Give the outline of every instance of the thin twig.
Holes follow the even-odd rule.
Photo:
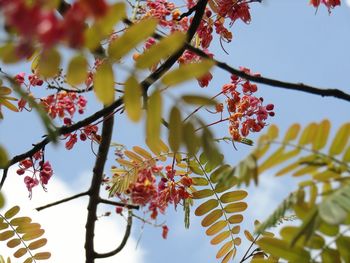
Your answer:
[[[88,195],[90,193],[87,191],[85,192],[84,192],[74,195],[70,197],[59,200],[52,203],[46,204],[48,205],[41,206],[36,208],[37,211],[40,211],[50,207],[54,206],[70,201],[78,198],[84,196]]]

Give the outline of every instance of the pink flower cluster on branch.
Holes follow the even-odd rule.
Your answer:
[[[17,175],[22,175],[27,172],[32,174],[31,176],[27,175],[24,178],[24,182],[29,192],[29,196],[32,197],[32,189],[40,183],[45,191],[46,190],[46,186],[53,174],[53,171],[51,165],[48,161],[44,161],[44,155],[43,151],[39,151],[32,156],[32,158],[27,158],[23,160],[19,163],[19,168],[17,171]]]

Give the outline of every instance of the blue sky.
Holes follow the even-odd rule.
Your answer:
[[[324,88],[338,88],[350,94],[350,51],[350,8],[344,4],[329,15],[326,9],[322,6],[315,15],[315,9],[308,5],[308,0],[282,1],[267,0],[264,4],[253,4],[251,9],[252,21],[250,25],[238,23],[233,27],[233,42],[224,45],[229,55],[221,51],[219,45],[215,45],[214,51],[217,58],[235,67],[245,66],[268,77],[294,82],[301,82]],[[210,239],[206,236],[198,218],[191,216],[191,226],[189,230],[184,229],[182,211],[173,212],[170,206],[168,215],[160,220],[166,220],[170,230],[168,240],[161,239],[161,230],[146,225],[143,230],[141,224],[135,224],[132,239],[125,257],[118,262],[131,262],[156,263],[165,261],[169,263],[186,262],[215,262],[215,255],[219,247],[210,246]],[[327,98],[294,91],[289,91],[274,87],[259,85],[259,96],[263,96],[266,102],[274,103],[276,115],[270,122],[278,125],[283,131],[294,122],[305,124],[327,118],[331,120],[334,128],[349,120],[348,113],[350,109],[349,103],[333,98]],[[57,196],[54,191],[66,193],[84,191],[89,183],[94,158],[88,144],[79,143],[72,151],[66,151],[62,145],[47,148],[47,155],[53,164],[56,178],[50,183],[48,195],[40,193],[42,189],[36,189],[32,202],[45,203]],[[274,178],[268,174],[262,176],[260,188],[250,188],[249,207],[246,213],[245,227],[250,228],[254,219],[263,220],[293,187],[293,181],[288,178]],[[0,127],[1,143],[6,146],[10,154],[18,154],[29,148],[31,144],[40,140],[40,136],[44,133],[38,120],[30,118],[31,114],[13,114],[5,111],[5,119]],[[143,144],[143,127],[139,124],[135,125],[127,121],[124,116],[116,116],[116,131],[113,140],[131,146]],[[208,88],[202,90],[193,83],[172,91],[174,94],[187,91],[211,94],[216,94],[223,84],[229,81],[229,75],[217,68],[214,74],[214,79]],[[227,162],[234,164],[246,156],[252,148],[240,144],[236,152],[231,146],[222,144],[222,148]],[[7,182],[5,186],[10,189],[7,195],[10,197],[15,192],[19,200],[25,200],[27,195],[24,185]],[[85,206],[82,200],[74,205],[70,213],[72,218],[83,218],[75,224],[85,224],[85,217],[80,213],[74,215],[74,210]],[[218,136],[227,134],[227,125],[215,127],[215,132]],[[107,230],[102,239],[110,244],[113,234],[109,236]],[[88,113],[98,108],[90,102]],[[58,252],[61,248],[59,244],[52,247]],[[113,160],[111,155],[106,173]],[[136,241],[140,238],[136,252]],[[238,256],[234,262],[240,262]],[[11,68],[12,72],[19,68]],[[120,228],[115,234],[120,233]],[[15,202],[14,198],[8,198]]]

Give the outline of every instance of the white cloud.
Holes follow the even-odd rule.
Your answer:
[[[21,207],[21,215],[26,215],[32,217],[34,221],[40,223],[46,232],[45,237],[49,240],[46,249],[52,253],[52,258],[48,261],[53,263],[72,262],[85,262],[85,252],[84,247],[87,198],[81,198],[53,207],[38,212],[33,208],[70,196],[77,193],[78,189],[72,189],[70,185],[62,181],[56,175],[49,184],[49,192],[44,192],[39,186],[35,189],[32,200],[28,200],[28,194],[23,182],[23,176],[19,177],[12,169],[8,175],[3,191],[5,196],[7,208],[17,205]],[[96,226],[95,238],[96,250],[101,253],[115,249],[119,244],[123,236],[125,229],[125,220],[117,216],[100,218]],[[100,260],[96,260],[96,262],[109,262],[138,263],[143,262],[144,252],[139,246],[135,251],[136,245],[135,238],[131,237],[122,252],[111,258]],[[11,255],[15,251],[7,249],[4,242],[0,242],[0,251],[3,256]],[[108,210],[113,211],[112,206],[105,209],[101,209],[101,213]],[[5,207],[1,212],[7,211]]]
[[[350,0],[346,0],[347,7],[348,5],[350,8]]]

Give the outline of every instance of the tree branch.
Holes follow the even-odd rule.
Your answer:
[[[86,195],[89,195],[89,192],[87,191],[85,192],[83,192],[72,196],[67,198],[62,199],[52,203],[50,203],[46,205],[39,207],[36,208],[37,211],[40,211],[50,207],[58,205],[75,199]]]
[[[131,232],[132,222],[132,213],[130,209],[128,212],[127,224],[123,239],[122,240],[119,246],[115,249],[109,252],[105,253],[95,253],[95,258],[105,258],[113,256],[120,252],[125,246],[129,237]]]
[[[116,206],[125,207],[129,209],[137,209],[138,211],[139,207],[140,206],[136,205],[128,204],[120,202],[111,201],[106,199],[100,198],[99,199],[99,203],[102,203]]]
[[[96,257],[94,249],[94,241],[95,223],[97,219],[96,213],[98,204],[100,197],[99,195],[101,183],[103,178],[103,173],[106,160],[111,141],[114,119],[114,115],[104,119],[103,124],[101,138],[101,142],[99,146],[98,153],[96,159],[95,165],[93,171],[93,175],[90,187],[89,191],[88,189],[89,194],[88,213],[86,225],[85,248],[86,259],[86,263],[93,263]]]

